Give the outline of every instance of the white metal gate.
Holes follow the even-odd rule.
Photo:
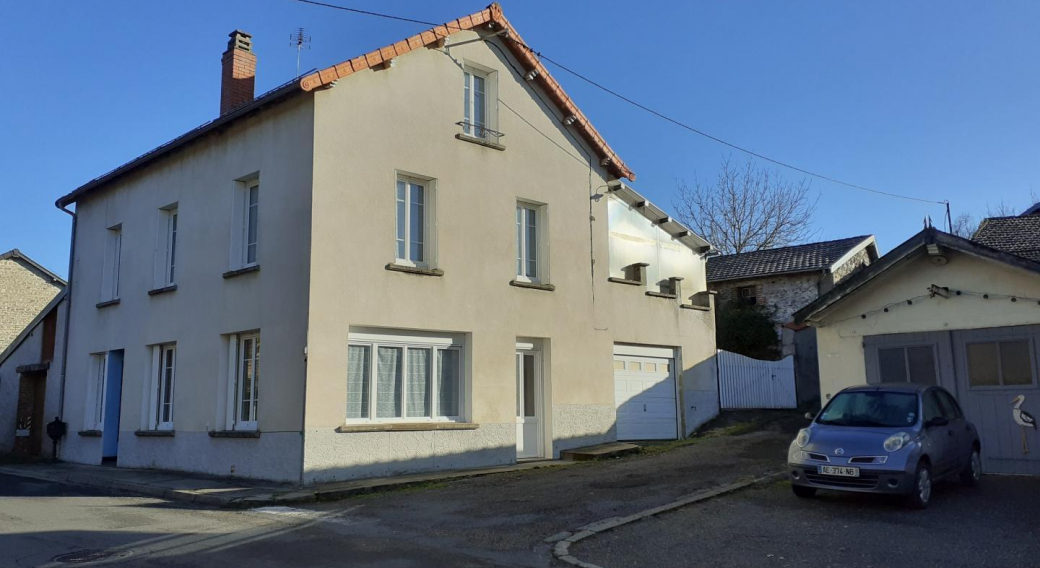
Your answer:
[[[792,409],[797,407],[793,356],[789,356],[779,361],[763,361],[722,350],[717,350],[717,361],[719,377],[720,405],[722,409]]]

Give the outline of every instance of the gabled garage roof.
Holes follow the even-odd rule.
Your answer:
[[[995,249],[930,227],[921,231],[876,261],[840,283],[794,314],[793,318],[796,325],[815,320],[848,297],[876,279],[884,277],[889,270],[918,255],[919,251],[926,250],[934,254],[946,248],[981,258],[997,261],[1018,268],[1040,274],[1040,262]]]
[[[57,200],[56,206],[63,208],[75,202],[89,193],[132,171],[138,170],[207,134],[225,127],[243,117],[254,114],[295,94],[310,92],[363,70],[375,67],[414,50],[438,44],[450,36],[466,30],[473,30],[482,27],[500,32],[503,42],[523,67],[524,72],[535,75],[530,82],[541,87],[560,110],[564,118],[573,118],[571,125],[598,155],[601,164],[615,177],[635,180],[635,175],[619,157],[540,61],[536,53],[522,40],[514,27],[505,17],[499,3],[494,3],[483,10],[448,22],[381,48],[293,80],[258,97],[251,103],[208,122],[174,139],[87,183]]]

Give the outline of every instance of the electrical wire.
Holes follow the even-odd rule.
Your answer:
[[[549,63],[569,74],[622,101],[676,126],[730,148],[770,163],[822,180],[846,187],[888,197],[929,204],[948,205],[949,200],[939,200],[927,199],[885,191],[845,181],[794,165],[765,155],[745,147],[735,144],[696,128],[636,101],[591,79],[536,50],[512,36],[506,38],[527,50],[540,59]],[[296,2],[340,10],[358,14],[432,26],[441,25],[436,23],[347,7],[311,0],[291,0]]]

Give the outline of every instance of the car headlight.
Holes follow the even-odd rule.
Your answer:
[[[811,435],[811,431],[806,428],[802,428],[798,433],[795,442],[798,447],[803,448],[807,445],[810,439]]]
[[[905,432],[900,432],[895,434],[894,434],[885,440],[883,444],[884,449],[889,452],[896,452],[905,446],[910,440],[910,436]]]

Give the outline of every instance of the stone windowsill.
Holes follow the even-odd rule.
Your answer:
[[[710,312],[711,308],[708,306],[702,306],[690,304],[680,304],[680,307],[684,309],[696,310],[701,311]]]
[[[336,428],[336,432],[343,433],[382,432],[409,431],[429,431],[446,430],[450,431],[467,430],[474,430],[479,428],[479,424],[475,423],[451,422],[434,422],[399,423],[345,424]]]
[[[40,363],[23,365],[16,367],[15,371],[20,374],[25,373],[42,372],[47,371],[50,367],[51,361],[45,361]]]
[[[648,291],[644,294],[651,297],[670,299],[677,299],[677,295],[670,293],[665,293],[652,291]]]
[[[176,431],[172,430],[138,430],[134,432],[135,436],[142,437],[174,437]]]
[[[444,272],[443,270],[403,265],[394,263],[388,263],[385,267],[386,270],[391,271],[426,276],[432,276],[439,277],[443,276]]]
[[[120,300],[121,299],[118,298],[100,302],[96,304],[96,308],[99,309],[106,307],[120,304]]]
[[[555,291],[555,286],[551,284],[545,284],[521,281],[519,280],[511,280],[509,283],[511,286],[530,289],[546,291]]]
[[[608,277],[608,281],[610,282],[628,285],[638,286],[642,286],[643,282],[636,280],[632,280],[624,278]]]
[[[482,138],[459,133],[455,134],[456,139],[493,149],[501,151],[505,151],[505,146]]]
[[[240,275],[247,274],[260,271],[260,264],[254,264],[254,265],[227,271],[222,274],[223,279],[227,279],[232,278]]]
[[[102,430],[83,430],[78,432],[78,435],[82,437],[102,437]]]
[[[177,284],[172,285],[160,288],[154,289],[148,291],[148,295],[151,296],[172,292],[177,290]]]
[[[222,430],[218,431],[212,430],[207,433],[211,438],[233,438],[237,439],[250,438],[259,438],[262,433],[258,430]]]

